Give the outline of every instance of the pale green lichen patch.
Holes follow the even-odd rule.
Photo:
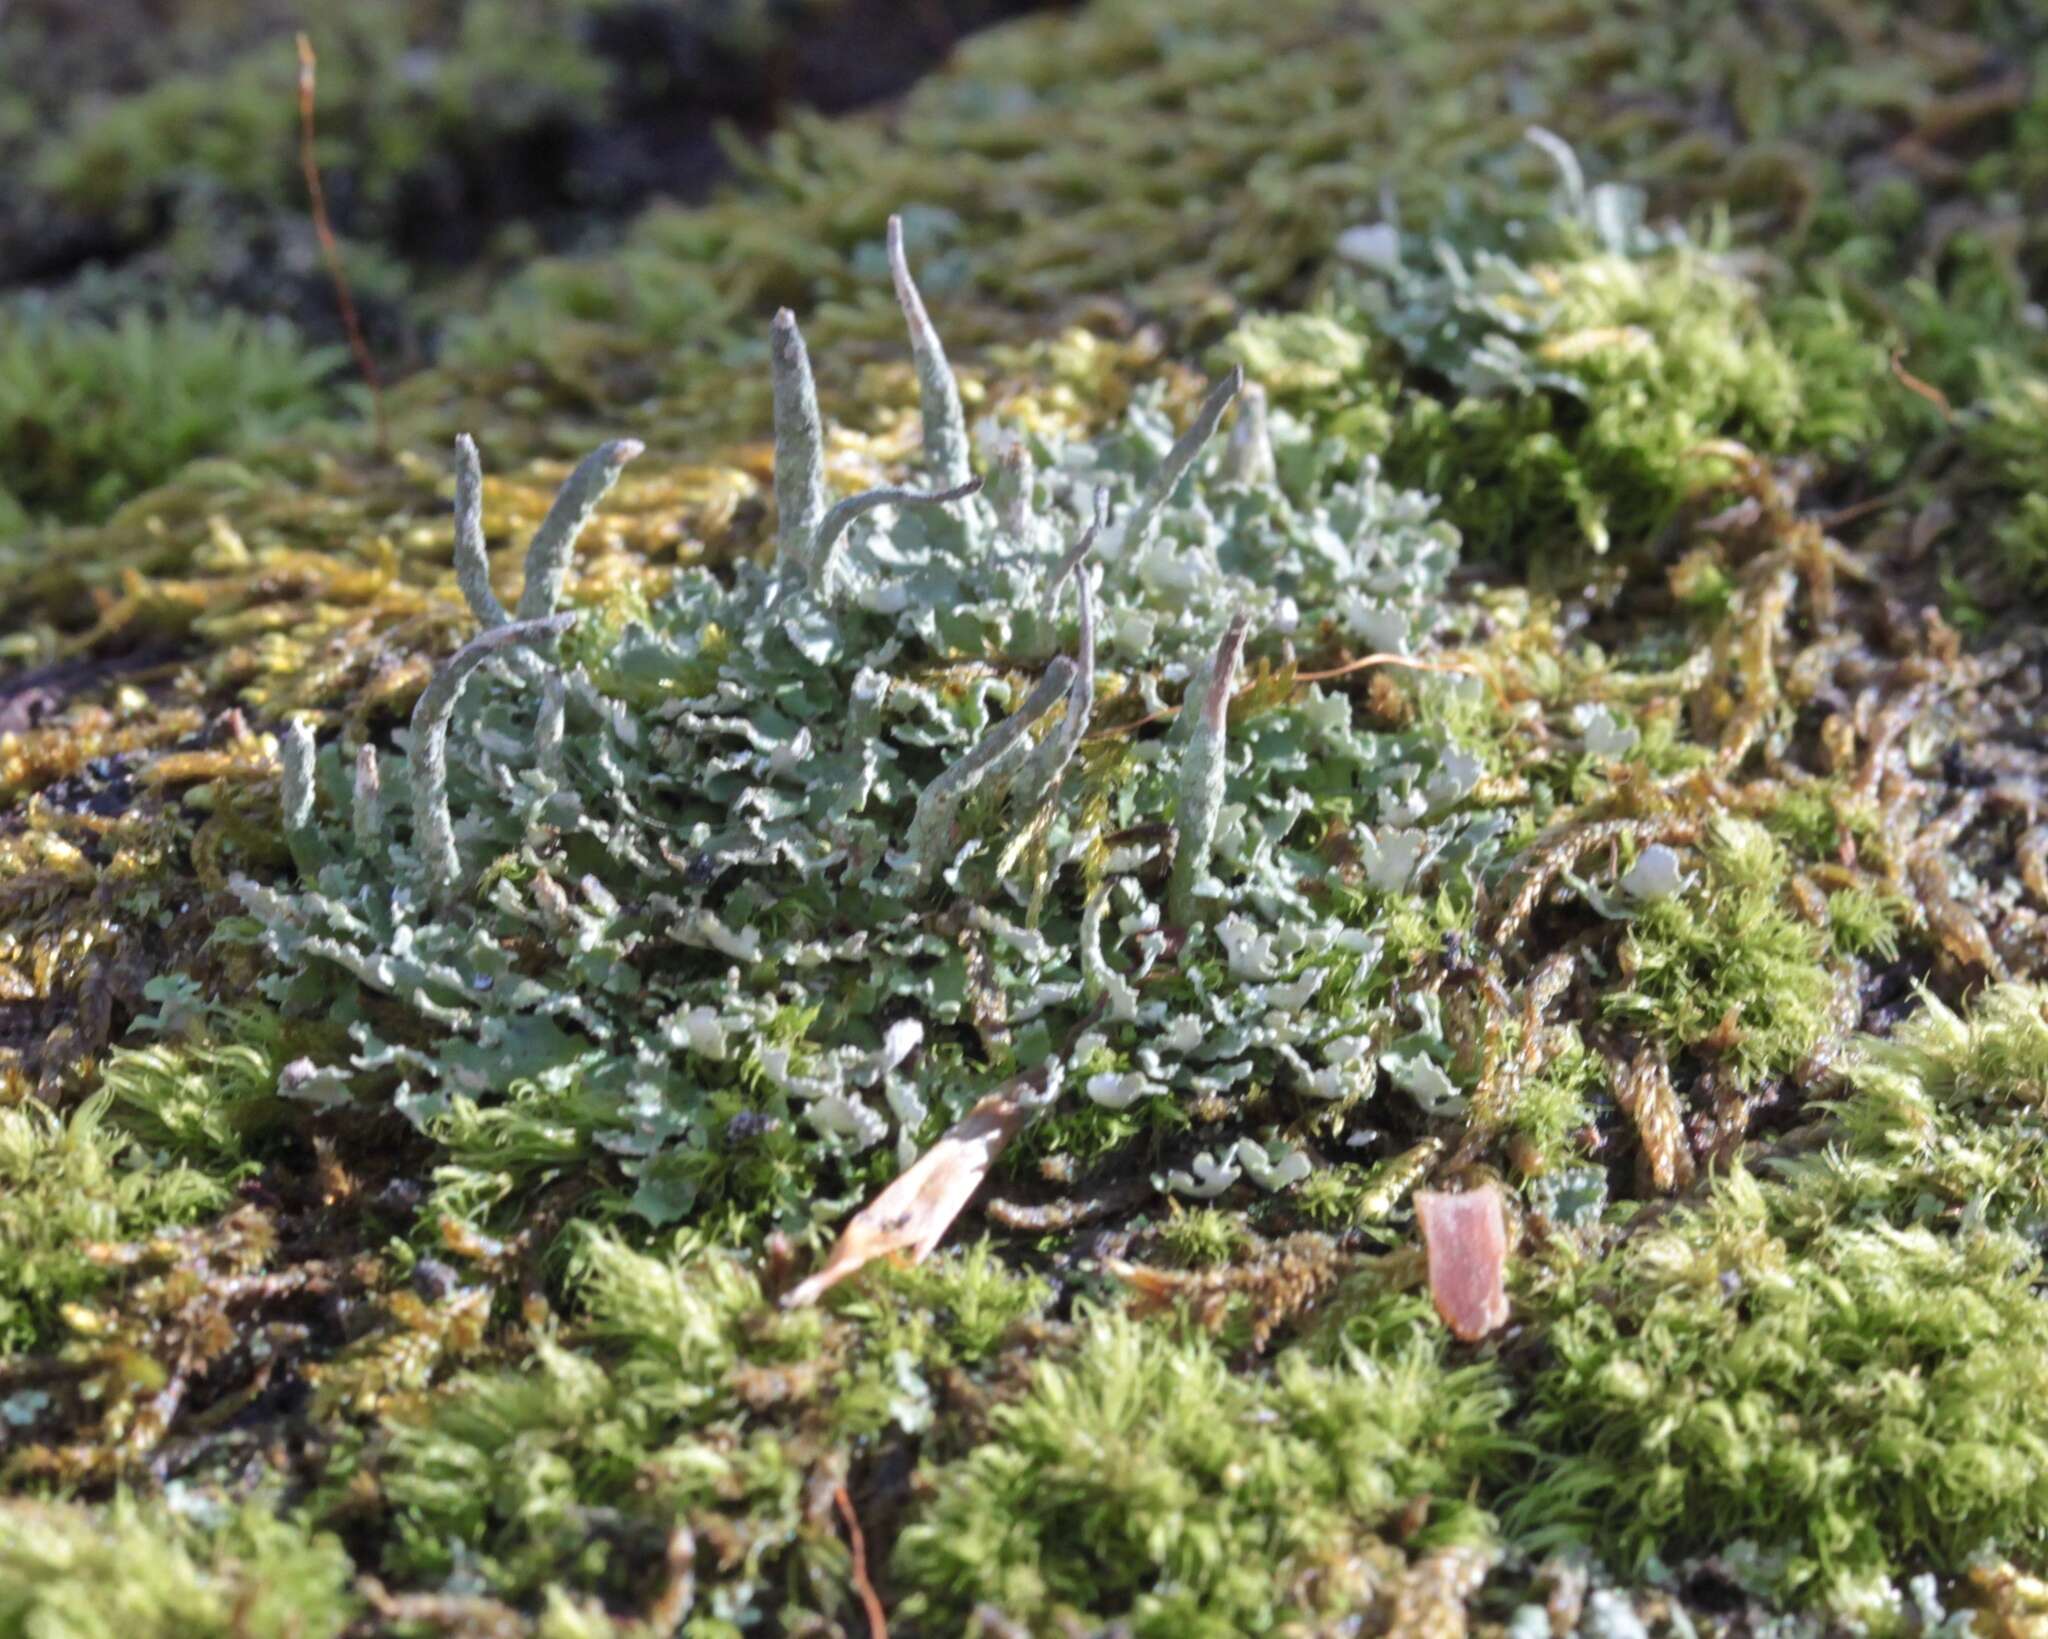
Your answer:
[[[1376,909],[1432,882],[1468,881],[1499,828],[1467,805],[1475,773],[1437,742],[1361,730],[1343,698],[1288,681],[1296,646],[1404,648],[1427,638],[1456,545],[1419,497],[1340,469],[1291,422],[1276,427],[1293,485],[1234,481],[1208,443],[1235,385],[1222,383],[1181,438],[1148,402],[1094,443],[1036,440],[1031,506],[888,492],[848,530],[822,505],[819,431],[801,339],[787,314],[777,320],[777,485],[785,527],[774,564],[679,576],[667,594],[612,631],[563,638],[564,616],[489,627],[440,670],[416,707],[404,755],[365,763],[330,748],[286,785],[303,890],[237,885],[281,974],[269,989],[289,1011],[346,1019],[355,1051],[311,1072],[325,1086],[374,1085],[454,1153],[475,1197],[608,1155],[631,1183],[631,1206],[655,1223],[714,1208],[750,1180],[738,1209],[796,1229],[810,1222],[818,1163],[891,1145],[899,1161],[1002,1074],[1048,1065],[1054,1095],[1116,1109],[1177,1096],[1236,1102],[1277,1083],[1320,1103],[1358,1098],[1384,996],[1358,983],[1382,944]],[[1317,828],[1339,814],[1383,854],[1360,893],[1306,891]],[[1287,1141],[1243,1142],[1166,1185],[1211,1194],[1241,1175],[1295,1178],[1307,1163]],[[1119,737],[1182,698],[1176,732],[1133,736],[1111,759],[1081,756],[1101,673],[1114,666]],[[1267,680],[1233,703],[1235,671],[1251,632]],[[504,644],[561,641],[559,664],[494,658]],[[527,585],[566,549],[545,527],[529,553]],[[927,451],[943,471],[957,431],[947,410]]]

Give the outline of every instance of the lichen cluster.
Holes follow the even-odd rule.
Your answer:
[[[1420,497],[1391,490],[1296,428],[1247,413],[1222,448],[1209,447],[1238,380],[1220,382],[1180,439],[1144,404],[1092,443],[1009,437],[996,464],[1000,494],[978,495],[960,397],[897,244],[896,271],[924,389],[924,463],[938,491],[875,490],[826,506],[822,436],[802,337],[787,313],[775,321],[777,549],[771,564],[682,573],[663,596],[591,637],[554,612],[576,533],[636,445],[606,444],[579,467],[533,538],[515,611],[489,588],[474,445],[462,446],[457,547],[466,595],[484,629],[438,670],[415,708],[403,758],[316,748],[302,725],[286,744],[283,824],[306,887],[237,886],[282,974],[271,994],[294,1011],[351,1020],[348,1061],[303,1064],[294,1092],[310,1099],[373,1079],[482,1181],[611,1153],[655,1223],[719,1204],[803,1224],[817,1157],[893,1142],[901,1160],[1002,1075],[1037,1072],[1044,1090],[1121,1112],[1150,1101],[1264,1106],[1274,1092],[1339,1109],[1366,1094],[1387,997],[1376,906],[1424,887],[1467,896],[1502,827],[1464,809],[1481,770],[1452,747],[1362,728],[1342,697],[1298,680],[1316,658],[1357,645],[1400,652],[1430,636],[1456,547]],[[1251,1142],[1220,1163],[1204,1152],[1179,1188],[1215,1194],[1247,1167],[1270,1182],[1299,1176],[1305,1156]],[[1364,860],[1355,887],[1319,847],[1335,829]],[[1139,720],[1174,713],[1174,732],[1138,735]]]

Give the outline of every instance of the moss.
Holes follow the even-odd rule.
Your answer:
[[[1834,296],[1775,303],[1716,248],[1574,218],[1572,198],[1559,197],[1556,220],[1513,223],[1501,237],[1475,227],[1479,245],[1410,236],[1387,269],[1340,278],[1330,315],[1253,321],[1226,346],[1287,403],[1315,406],[1318,421],[1359,448],[1382,454],[1391,477],[1437,495],[1477,556],[1564,570],[1583,552],[1646,551],[1694,492],[1722,471],[1730,443],[1765,452],[1844,459],[1874,439],[1881,425],[1870,403],[1885,357],[1878,337]],[[1303,325],[1348,343],[1311,345]],[[1318,362],[1304,367],[1292,355],[1312,349]]]
[[[555,118],[594,113],[610,75],[578,35],[576,22],[594,9],[594,0],[476,0],[448,10],[451,22],[415,8],[372,3],[323,17],[311,34],[318,49],[323,161],[341,185],[370,209],[390,210],[399,182],[439,155],[488,151],[492,142]],[[220,189],[279,204],[298,204],[296,60],[283,32],[204,68],[160,75],[142,89],[94,101],[39,145],[29,167],[35,183],[68,206],[138,223],[172,191]]]
[[[1988,990],[1966,1016],[1932,1000],[1889,1041],[1860,1043],[1848,1074],[1852,1090],[1832,1105],[1831,1146],[1716,1182],[1700,1204],[1628,1236],[1619,1251],[1585,1264],[1556,1260],[1529,1279],[1547,1340],[1544,1361],[1529,1382],[1518,1428],[1546,1452],[1506,1494],[1508,1523],[1534,1545],[1574,1539],[1636,1564],[1747,1539],[1773,1547],[1776,1596],[1819,1601],[1890,1626],[1884,1589],[1916,1566],[1955,1567],[1990,1544],[2026,1557],[2048,1542],[2048,1434],[2038,1353],[2028,1342],[2044,1322],[2039,1237],[2048,1201],[2037,1179],[2048,1078],[2048,1000],[2037,987],[2003,986]]]
[[[259,1007],[213,1009],[200,1005],[198,1020],[183,1020],[178,1039],[158,1045],[122,1047],[109,1055],[101,1080],[118,1126],[157,1153],[215,1171],[235,1168],[248,1161],[261,1142],[293,1126],[297,1116],[277,1092],[279,1075],[290,1056],[281,1019],[273,1010]]]
[[[881,1282],[881,1301],[895,1304],[911,1316],[928,1317],[934,1336],[918,1353],[927,1366],[978,1365],[990,1358],[1012,1330],[1045,1311],[1054,1294],[1044,1277],[1011,1269],[988,1241],[981,1241],[923,1264],[888,1269]],[[842,1311],[858,1315],[858,1307]]]
[[[1777,843],[1754,821],[1720,820],[1705,854],[1705,874],[1692,889],[1643,907],[1619,954],[1621,984],[1604,999],[1604,1014],[1681,1049],[1697,1050],[1713,1039],[1743,1084],[1792,1071],[1823,1038],[1835,990],[1825,935],[1790,909],[1784,897],[1789,865]]]
[[[1575,1025],[1564,1025],[1550,1043],[1541,1070],[1521,1081],[1506,1119],[1507,1130],[1525,1146],[1519,1153],[1529,1169],[1539,1173],[1551,1171],[1575,1158],[1585,1129],[1593,1119],[1595,1102],[1604,1089],[1608,1072],[1603,1059],[1586,1045]]]
[[[1088,1320],[1071,1356],[1040,1364],[1022,1398],[994,1409],[985,1441],[926,1470],[929,1499],[901,1537],[891,1563],[914,1621],[950,1628],[982,1601],[1036,1629],[1122,1619],[1136,1635],[1260,1633],[1358,1608],[1398,1579],[1407,1557],[1382,1534],[1419,1498],[1427,1520],[1409,1539],[1416,1548],[1488,1540],[1486,1516],[1460,1498],[1502,1460],[1502,1389],[1488,1367],[1450,1367],[1425,1330],[1378,1354],[1343,1350],[1327,1361],[1290,1351],[1258,1378],[1233,1374],[1209,1340],[1103,1313]]]
[[[194,1220],[228,1204],[229,1192],[220,1180],[183,1165],[156,1166],[134,1141],[108,1124],[110,1094],[102,1093],[62,1119],[33,1104],[0,1110],[0,1295],[0,1355],[31,1350],[48,1342],[62,1306],[96,1293],[115,1278],[116,1268],[94,1256],[95,1248]]]
[[[1172,1211],[1157,1228],[1160,1241],[1180,1264],[1197,1268],[1227,1263],[1248,1244],[1245,1226],[1236,1218],[1211,1208]],[[1320,1192],[1304,1191],[1301,1205],[1304,1212],[1312,1212],[1311,1200],[1327,1192],[1327,1186]]]
[[[2048,1010],[2048,996],[2036,985],[1989,987],[1962,1013],[1929,996],[1890,1040],[1864,1042],[1849,1072],[1854,1094],[1835,1105],[1835,1116],[1851,1138],[1837,1157],[1803,1170],[1818,1209],[1856,1217],[1878,1213],[1899,1224],[1989,1225],[2039,1239],[2048,1215]]]
[[[685,1239],[667,1256],[636,1252],[614,1238],[581,1232],[574,1241],[569,1286],[582,1316],[575,1337],[543,1338],[525,1367],[463,1373],[393,1419],[355,1461],[385,1520],[383,1563],[388,1575],[439,1580],[460,1566],[508,1598],[553,1590],[591,1594],[621,1609],[638,1606],[674,1528],[696,1524],[709,1548],[698,1566],[700,1614],[740,1627],[756,1627],[771,1608],[793,1621],[801,1610],[845,1610],[845,1550],[831,1528],[805,1504],[808,1471],[825,1449],[794,1420],[834,1389],[836,1334],[817,1314],[783,1318],[765,1308],[755,1276],[734,1256]],[[334,1494],[337,1507],[365,1491],[360,1482]],[[778,1431],[773,1414],[793,1419]]]
[[[338,355],[307,348],[287,326],[178,310],[157,318],[132,309],[112,324],[17,309],[0,329],[0,541],[46,513],[73,518],[103,516],[134,493],[161,483],[197,457],[233,454],[306,423],[335,406],[329,385]]]
[[[2005,573],[2026,592],[2037,594],[2048,588],[2048,377],[2006,369],[1995,371],[1993,389],[1965,435],[1974,452],[1986,462],[2007,504],[1992,533]]]
[[[200,1492],[185,1492],[177,1508],[124,1496],[101,1508],[18,1500],[0,1501],[0,1635],[21,1639],[187,1639],[230,1631],[254,1639],[323,1639],[340,1633],[360,1613],[348,1558],[334,1537],[315,1534],[267,1501],[231,1503]]]
[[[1980,1232],[1950,1239],[1926,1230],[1809,1221],[1795,1191],[1738,1174],[1715,1184],[1703,1207],[1564,1282],[1546,1304],[1548,1361],[1530,1385],[1522,1431],[1552,1454],[1508,1499],[1509,1525],[1537,1544],[1581,1539],[1635,1564],[1748,1539],[1785,1548],[1780,1593],[1854,1609],[1869,1589],[1921,1562],[1952,1567],[1994,1542],[2008,1549],[2041,1542],[2048,1525],[2048,1436],[2039,1407],[2045,1383],[2033,1351],[2015,1344],[2046,1322],[2036,1251],[2014,1237]]]

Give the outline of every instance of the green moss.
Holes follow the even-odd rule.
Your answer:
[[[210,1169],[234,1168],[248,1161],[257,1144],[296,1121],[291,1106],[277,1096],[278,1076],[289,1056],[281,1019],[270,1008],[205,1009],[206,1023],[190,1037],[158,1045],[123,1047],[110,1054],[101,1079],[119,1126],[158,1153]]]
[[[157,1165],[133,1140],[108,1125],[111,1094],[101,1092],[63,1120],[34,1103],[0,1110],[0,1355],[32,1349],[47,1341],[62,1305],[91,1295],[113,1279],[114,1269],[92,1257],[92,1247],[144,1236],[162,1226],[186,1223],[226,1205],[231,1197],[224,1183],[181,1164]]]
[[[929,1318],[935,1341],[918,1352],[928,1364],[979,1364],[991,1356],[1012,1328],[1045,1310],[1053,1291],[1044,1278],[1010,1269],[986,1240],[917,1265],[891,1266],[879,1272],[880,1293],[910,1314]]]
[[[1600,1056],[1589,1048],[1575,1025],[1564,1025],[1539,1071],[1520,1081],[1506,1118],[1507,1130],[1524,1140],[1536,1165],[1545,1171],[1564,1164],[1577,1154],[1580,1132],[1592,1121],[1594,1102],[1606,1083],[1609,1071]]]
[[[1862,1043],[1849,1074],[1854,1091],[1834,1106],[1836,1142],[1824,1151],[1716,1181],[1702,1203],[1629,1237],[1619,1251],[1589,1264],[1554,1263],[1530,1280],[1548,1345],[1516,1426],[1546,1452],[1507,1494],[1507,1520],[1533,1546],[1576,1539],[1636,1564],[1748,1540],[1772,1546],[1776,1596],[1818,1601],[1889,1624],[1883,1589],[1920,1563],[1952,1568],[1988,1545],[2024,1558],[2048,1543],[2048,1378],[2032,1341],[2048,1321],[2039,1253],[2048,1075],[2048,995],[2008,985],[1987,992],[1967,1017],[1932,1001],[1890,1041]]]
[[[1725,470],[1729,447],[1841,457],[1869,442],[1880,426],[1870,400],[1885,359],[1876,337],[1832,294],[1775,304],[1720,251],[1628,226],[1628,195],[1605,189],[1608,211],[1562,189],[1553,221],[1517,223],[1505,238],[1475,229],[1486,248],[1409,238],[1373,274],[1340,276],[1335,311],[1324,317],[1252,321],[1227,347],[1286,402],[1313,407],[1319,425],[1383,456],[1391,477],[1435,494],[1478,557],[1566,566],[1578,551],[1645,550],[1697,487]],[[1345,347],[1314,340],[1351,332]]]
[[[1637,1027],[1678,1049],[1697,1048],[1732,1018],[1736,1039],[1722,1048],[1743,1085],[1796,1068],[1823,1036],[1834,991],[1826,935],[1791,911],[1783,898],[1789,865],[1778,843],[1757,823],[1727,818],[1716,822],[1700,880],[1690,889],[1644,906],[1632,925],[1620,956],[1621,982],[1603,1000],[1605,1016]]]
[[[339,355],[307,348],[289,328],[231,314],[212,316],[178,310],[157,318],[133,309],[111,324],[17,307],[0,326],[0,541],[45,512],[72,518],[102,515],[137,491],[160,483],[198,456],[234,454],[307,422],[335,406],[328,386]]]
[[[1239,1218],[1213,1209],[1202,1208],[1171,1212],[1158,1226],[1159,1241],[1181,1265],[1200,1268],[1226,1263],[1249,1243],[1246,1229]],[[1298,1205],[1306,1212],[1312,1211],[1310,1203],[1328,1192],[1303,1189]],[[1336,1177],[1332,1172],[1306,1182],[1311,1185]]]
[[[996,1407],[982,1443],[925,1471],[929,1499],[901,1536],[892,1562],[911,1619],[948,1631],[984,1600],[1036,1631],[1122,1619],[1136,1635],[1256,1634],[1353,1610],[1406,1561],[1380,1534],[1407,1505],[1433,1498],[1413,1546],[1488,1540],[1487,1518],[1462,1498],[1501,1461],[1503,1392],[1490,1367],[1451,1367],[1412,1307],[1406,1341],[1377,1354],[1342,1350],[1326,1361],[1292,1350],[1258,1377],[1232,1373],[1213,1342],[1109,1313],[1090,1318],[1071,1356],[1041,1363],[1022,1399]]]
[[[1828,939],[1834,951],[1842,957],[1875,957],[1887,961],[1897,957],[1901,931],[1907,921],[1911,909],[1895,896],[1866,886],[1840,889],[1828,896]]]
[[[400,181],[434,159],[490,152],[491,143],[550,121],[597,114],[610,77],[579,36],[576,26],[598,0],[471,0],[443,11],[373,2],[324,15],[309,31],[319,55],[321,155],[328,175],[367,210],[389,210]],[[159,75],[142,89],[92,103],[40,146],[29,166],[34,182],[66,205],[138,223],[169,194],[220,189],[277,205],[299,205],[297,63],[288,32],[204,68]]]
[[[176,1507],[124,1497],[98,1509],[58,1502],[0,1501],[0,1635],[8,1639],[195,1639],[230,1633],[254,1639],[321,1639],[338,1634],[360,1613],[348,1558],[334,1537],[316,1535],[267,1500],[231,1504],[188,1490]]]
[[[399,1414],[357,1459],[386,1512],[386,1573],[436,1581],[460,1567],[506,1597],[577,1593],[636,1609],[677,1523],[701,1525],[697,1615],[721,1632],[760,1626],[771,1610],[793,1623],[804,1610],[843,1614],[851,1608],[844,1547],[834,1524],[806,1502],[812,1466],[828,1449],[803,1421],[814,1408],[846,1399],[867,1407],[880,1384],[888,1420],[928,1420],[931,1400],[915,1359],[894,1346],[854,1356],[844,1374],[845,1326],[812,1312],[788,1317],[766,1307],[755,1277],[738,1258],[687,1238],[666,1256],[637,1252],[612,1237],[580,1232],[574,1244],[568,1285],[581,1317],[574,1335],[542,1340],[524,1368],[472,1372],[450,1381],[414,1410]],[[958,1324],[971,1349],[1006,1279],[970,1263],[953,1269],[955,1296],[976,1291]],[[945,1271],[930,1272],[932,1289],[948,1283]]]
[[[1849,1140],[1838,1153],[1802,1171],[1819,1210],[1866,1217],[1876,1212],[1897,1223],[1988,1224],[2038,1238],[2048,1226],[2048,993],[2036,986],[2006,985],[1987,988],[1963,1014],[1932,998],[1887,1041],[1864,1042],[1849,1072],[1855,1093],[1833,1109]]]
[[[1552,1454],[1510,1498],[1509,1524],[1536,1545],[1583,1539],[1638,1566],[1653,1552],[1667,1559],[1746,1538],[1787,1548],[1781,1591],[1853,1607],[1860,1592],[1924,1560],[1952,1567],[1993,1542],[2010,1551],[2048,1539],[2048,1373],[2026,1340],[2048,1323],[2036,1251],[2015,1237],[1981,1232],[1948,1240],[1925,1229],[1803,1222],[1796,1191],[1737,1174],[1715,1184],[1704,1206],[1564,1282],[1546,1303],[1548,1362],[1531,1385],[1522,1430]]]
[[[1976,454],[1984,461],[2008,501],[1992,533],[2004,570],[2021,588],[2036,594],[2048,589],[2048,377],[2005,369],[1995,370],[1992,389],[1965,437]]]

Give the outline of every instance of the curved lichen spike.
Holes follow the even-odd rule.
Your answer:
[[[562,672],[551,668],[545,677],[535,730],[535,756],[537,766],[550,777],[559,781],[563,775],[563,756],[565,737],[567,688]]]
[[[287,726],[281,749],[283,823],[288,837],[309,832],[312,822],[315,794],[314,781],[315,743],[312,731],[303,719],[294,718]]]
[[[1271,483],[1277,474],[1269,427],[1267,394],[1258,383],[1246,383],[1243,389],[1237,417],[1226,445],[1222,466],[1224,481],[1252,487]]]
[[[1176,441],[1128,520],[1123,540],[1127,550],[1140,546],[1156,517],[1208,441],[1213,437],[1222,416],[1244,385],[1243,367],[1237,366],[1211,388],[1186,432]]]
[[[1095,676],[1095,638],[1090,577],[1084,566],[1076,576],[1079,633],[1075,677],[1066,697],[1065,717],[1033,751],[1017,783],[1016,813],[1029,817],[1054,798],[1067,769],[1078,750],[1092,713]],[[1092,524],[1083,538],[1084,544],[1093,538],[1096,528]]]
[[[978,493],[983,483],[977,478],[945,491],[927,492],[898,488],[878,488],[838,501],[826,514],[806,549],[807,579],[813,593],[823,597],[840,540],[855,518],[881,505],[937,505],[957,501]]]
[[[971,478],[971,449],[961,397],[941,343],[907,264],[900,216],[890,216],[887,231],[888,256],[896,295],[907,325],[920,392],[923,428],[923,449],[927,465],[939,482],[952,488]]]
[[[1524,131],[1524,139],[1545,153],[1558,171],[1561,186],[1572,215],[1583,216],[1587,193],[1583,170],[1572,147],[1558,135],[1541,126],[1532,125]]]
[[[628,439],[606,442],[581,461],[563,483],[537,531],[527,552],[524,582],[516,613],[522,623],[552,616],[559,603],[576,542],[596,506],[615,481],[624,465],[645,451],[642,442]]]
[[[1063,655],[1054,660],[1017,710],[987,733],[973,748],[936,778],[920,796],[905,842],[915,881],[922,885],[943,865],[953,849],[955,821],[963,804],[980,784],[1014,761],[1014,753],[1024,745],[1024,735],[1069,691],[1077,668]]]
[[[483,488],[480,456],[473,437],[465,433],[456,438],[455,543],[454,559],[458,584],[466,603],[482,627],[489,629],[509,623],[511,616],[497,598],[492,587],[483,519]]]
[[[378,753],[374,745],[365,743],[360,749],[356,760],[352,810],[352,829],[357,852],[367,858],[382,845],[384,825],[381,768]]]
[[[794,315],[786,307],[776,314],[771,327],[774,445],[774,484],[778,515],[778,566],[789,572],[807,571],[809,552],[826,514],[824,434],[808,355]]]
[[[1035,464],[1029,448],[1021,438],[1004,448],[999,458],[995,488],[1002,533],[1013,544],[1022,544],[1028,541],[1033,521],[1033,491],[1035,483]]]
[[[1175,925],[1187,928],[1197,919],[1196,888],[1207,871],[1225,791],[1227,713],[1249,626],[1249,613],[1239,610],[1224,633],[1209,668],[1200,697],[1189,699],[1182,709],[1198,713],[1182,762],[1175,819],[1176,842],[1168,889],[1168,916]]]
[[[423,861],[430,884],[437,893],[450,894],[460,885],[460,866],[447,795],[446,738],[456,702],[471,672],[494,654],[511,647],[535,644],[558,636],[573,627],[576,616],[572,613],[492,628],[477,635],[438,668],[417,702],[411,720],[411,781],[415,814],[415,846]]]
[[[1092,549],[1100,533],[1107,528],[1109,511],[1109,495],[1107,489],[1099,488],[1094,493],[1094,515],[1092,520],[1058,563],[1047,582],[1043,597],[1043,607],[1048,616],[1052,613],[1065,580],[1077,570]]]
[[[302,875],[311,877],[328,858],[314,828],[316,746],[311,728],[301,719],[293,719],[287,726],[281,749],[283,826],[288,849]]]

